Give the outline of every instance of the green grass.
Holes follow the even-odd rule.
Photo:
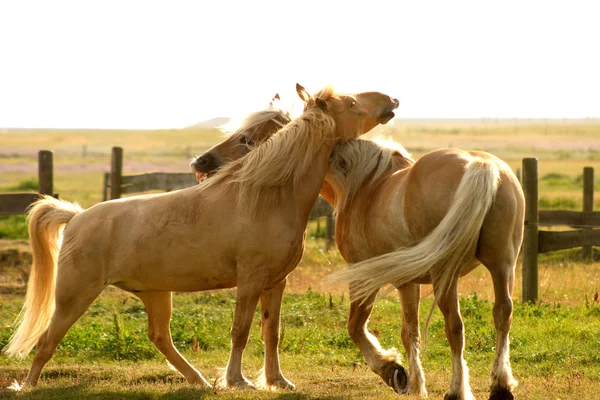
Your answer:
[[[25,215],[17,215],[1,216],[0,214],[0,239],[28,239],[28,232]]]
[[[179,398],[177,392],[201,394],[199,398],[207,397],[244,398],[244,392],[212,393],[191,388],[174,372],[170,371],[146,335],[146,316],[142,303],[131,295],[113,289],[96,301],[65,337],[43,375],[40,388],[17,398],[38,398],[42,395],[70,399],[82,396],[96,398],[116,398],[120,394],[129,398]],[[287,294],[284,299],[282,315],[281,354],[284,371],[292,381],[297,381],[299,392],[284,394],[256,393],[261,398],[321,398],[330,394],[336,398],[395,398],[379,379],[367,369],[364,359],[345,331],[348,306],[347,296],[329,295],[308,290],[304,293]],[[594,398],[591,393],[600,388],[600,341],[596,338],[600,328],[600,303],[588,303],[572,307],[545,303],[534,305],[516,303],[511,334],[513,372],[522,383],[516,394],[523,398],[544,398],[546,384],[557,385],[556,398]],[[175,296],[171,328],[175,346],[212,381],[219,375],[218,368],[225,366],[230,345],[230,331],[235,300],[234,290],[202,294],[180,294]],[[495,350],[495,335],[492,316],[492,303],[472,293],[461,299],[461,308],[465,323],[465,355],[470,367],[474,390],[482,397],[487,391],[487,378]],[[437,311],[431,321],[429,338],[423,356],[423,363],[430,382],[428,386],[433,398],[441,396],[449,378],[450,358],[441,315]],[[397,299],[385,298],[378,303],[371,318],[370,326],[384,347],[401,347],[399,336],[401,310]],[[263,349],[259,326],[260,315],[257,310],[244,359],[245,372],[255,378],[262,363]],[[2,298],[2,315],[0,319],[0,346],[5,345],[13,328],[9,327],[22,302],[21,297]],[[12,380],[20,377],[31,361],[31,355],[24,362],[0,356],[0,385],[4,386]],[[425,299],[421,308],[422,322],[431,302]],[[365,380],[364,387],[353,385],[357,380]],[[538,395],[531,397],[522,394],[532,391]],[[323,388],[310,381],[323,382]],[[137,371],[139,365],[150,367]],[[17,397],[4,392],[7,398]]]
[[[10,192],[23,192],[32,191],[36,192],[39,191],[39,184],[37,180],[33,179],[25,179],[25,180],[18,182],[16,185],[12,186],[6,186],[3,191]]]

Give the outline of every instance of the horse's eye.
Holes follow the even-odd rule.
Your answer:
[[[245,135],[244,137],[243,134],[240,139],[240,143],[245,145],[246,143],[247,145],[248,141]]]
[[[355,102],[357,101],[353,100],[350,105],[350,107],[352,107],[357,103]]]

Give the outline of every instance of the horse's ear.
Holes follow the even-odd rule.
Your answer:
[[[297,83],[296,86],[296,90],[299,96],[305,103],[312,99],[312,96],[308,93],[304,87]]]
[[[276,93],[273,97],[270,103],[269,102],[269,106],[272,108],[273,107],[275,102],[280,100],[280,97],[278,93]]]
[[[328,107],[326,101],[318,97],[314,100],[316,100],[316,104],[321,110],[326,111]]]

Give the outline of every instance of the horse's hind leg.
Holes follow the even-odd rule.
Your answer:
[[[104,288],[104,285],[96,282],[86,285],[77,279],[60,279],[60,270],[57,282],[55,300],[55,310],[47,330],[42,335],[38,341],[32,366],[27,376],[25,383],[26,386],[35,386],[38,380],[44,366],[51,358],[60,342],[72,326],[88,308]]]
[[[276,387],[290,389],[295,389],[295,385],[286,379],[283,375],[280,368],[278,349],[279,339],[280,313],[283,294],[286,284],[286,279],[272,289],[264,292],[260,296],[262,336],[264,341],[265,351],[263,375],[261,378],[259,385],[269,388]]]
[[[373,309],[373,305],[377,292],[371,294],[364,303],[353,301],[353,288],[350,284],[350,298],[351,302],[348,323],[348,332],[353,341],[359,348],[365,358],[370,369],[377,374],[391,387],[399,393],[403,393],[407,390],[408,384],[408,375],[406,371],[399,363],[399,356],[395,349],[387,350],[382,349],[376,337],[369,332],[367,326],[369,317]]]
[[[492,381],[490,399],[513,399],[511,392],[517,386],[518,382],[513,378],[509,355],[509,333],[512,321],[512,310],[513,306],[511,296],[514,283],[514,265],[505,264],[497,268],[492,268],[488,267],[492,275],[495,295],[495,302],[493,310],[494,321],[497,335],[496,353],[492,369],[491,376]]]
[[[160,291],[156,292],[141,292],[136,294],[143,302],[146,308],[148,316],[148,334],[150,339],[173,367],[183,375],[189,383],[209,386],[209,384],[200,373],[192,366],[187,361],[177,350],[173,344],[170,329],[170,321],[172,313],[172,297],[171,292],[165,291]]]
[[[420,284],[408,284],[398,288],[402,305],[402,317],[401,336],[403,344],[408,356],[409,366],[409,377],[408,394],[417,395],[423,397],[427,397],[427,391],[425,385],[425,379],[419,356],[420,339],[419,320]]]
[[[448,290],[444,295],[440,297],[438,305],[444,316],[445,322],[445,329],[451,350],[452,358],[452,377],[449,389],[444,396],[445,400],[475,400],[469,384],[469,376],[466,362],[463,356],[464,344],[464,327],[460,312],[458,297],[457,278],[455,278]]]

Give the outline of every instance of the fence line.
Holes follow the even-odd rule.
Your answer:
[[[49,194],[58,197],[58,194],[53,194],[53,151],[41,150],[38,153],[38,169],[39,193],[9,193],[0,195],[0,215],[17,215],[24,214],[29,206],[34,202],[39,199],[40,194]]]
[[[526,205],[523,248],[523,302],[535,302],[538,298],[538,254],[553,251],[578,247],[582,247],[582,255],[584,260],[590,260],[592,255],[592,246],[600,246],[600,230],[592,228],[600,228],[600,212],[593,212],[593,194],[594,190],[593,167],[584,167],[583,212],[559,210],[545,211],[538,211],[538,158],[525,158],[522,163],[523,171],[523,188],[525,196]],[[577,229],[569,231],[552,231],[540,230],[539,226],[556,226],[565,225]]]

